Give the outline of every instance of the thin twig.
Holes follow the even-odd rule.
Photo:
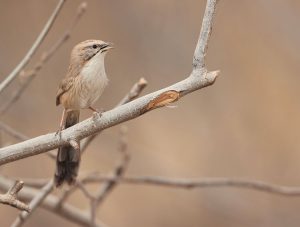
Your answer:
[[[116,185],[118,180],[117,179],[121,178],[124,174],[128,166],[130,158],[129,152],[127,150],[127,145],[128,147],[126,136],[127,131],[127,127],[123,126],[124,127],[121,127],[120,137],[119,148],[119,152],[121,156],[121,160],[120,161],[116,166],[112,174],[116,180],[114,181],[109,181],[104,184],[101,188],[96,196],[97,207],[98,206],[103,202],[103,201],[107,195],[107,194],[111,192]]]
[[[19,87],[16,90],[12,96],[6,104],[1,107],[0,112],[0,116],[6,113],[13,104],[18,100],[29,85],[32,81],[38,74],[38,73],[46,63],[50,60],[62,45],[63,44],[69,39],[72,31],[79,21],[86,10],[87,6],[87,2],[83,2],[78,6],[77,13],[74,18],[70,25],[64,33],[54,44],[50,49],[42,54],[39,60],[35,65],[33,69],[20,72],[19,74],[19,78],[21,78]]]
[[[59,209],[60,209],[70,196],[73,192],[75,192],[78,187],[78,185],[76,181],[75,185],[74,185],[70,188],[69,188],[63,192],[58,201],[56,205],[56,208]]]
[[[256,180],[237,179],[229,178],[200,178],[196,179],[176,178],[173,179],[171,178],[155,176],[125,176],[118,178],[114,176],[98,175],[94,173],[93,175],[87,176],[81,179],[81,182],[85,184],[88,183],[94,183],[105,182],[109,181],[128,184],[143,185],[149,185],[158,186],[179,188],[186,189],[193,189],[217,187],[223,187],[242,188],[261,191],[274,194],[285,196],[300,196],[300,187],[295,186],[286,186],[278,185]]]
[[[140,80],[138,82],[134,84],[130,90],[124,97],[122,100],[124,101],[122,102],[121,102],[117,105],[121,105],[134,99],[140,95],[140,94],[146,86],[147,85],[147,81],[143,78],[140,78]],[[77,188],[79,188],[80,181],[78,181],[74,186],[67,190],[63,193],[59,201],[58,206],[59,207],[67,200],[72,193],[76,191]],[[96,136],[100,134],[100,133],[88,137],[81,146],[81,153],[83,153],[86,149],[89,144],[96,138]],[[47,182],[37,182],[33,179],[28,179],[26,182],[29,183],[30,183],[36,187],[38,187],[42,184],[44,184]]]
[[[4,131],[6,133],[10,135],[16,139],[22,141],[27,140],[30,138],[25,135],[17,131],[8,125],[2,122],[0,122],[0,129]]]
[[[80,189],[87,199],[92,200],[96,199],[95,198],[88,190],[85,186],[84,184],[83,184],[79,181],[80,182],[77,182],[79,190]]]
[[[51,179],[45,178],[22,178],[23,182],[24,180],[24,184],[26,187],[30,187],[34,188],[39,189],[45,186],[50,180]]]
[[[206,4],[206,7],[204,15],[202,22],[202,25],[197,45],[196,46],[194,55],[193,59],[193,63],[194,69],[204,69],[205,67],[205,57],[207,53],[208,43],[211,33],[213,25],[213,18],[215,13],[216,7],[218,0],[208,0]]]
[[[112,174],[113,176],[116,180],[114,181],[108,181],[103,184],[100,188],[94,199],[91,200],[91,206],[90,210],[91,214],[91,226],[94,226],[94,222],[95,224],[97,210],[98,208],[104,200],[112,191],[117,185],[118,184],[118,180],[117,179],[121,178],[124,174],[128,166],[130,158],[130,156],[127,150],[127,141],[126,137],[127,131],[127,127],[123,126],[122,128],[121,126],[120,138],[119,147],[119,151],[121,155],[121,159],[119,163],[116,166]]]
[[[125,96],[118,104],[117,106],[120,106],[129,102],[133,100],[138,97],[145,87],[147,86],[148,82],[143,78],[144,77],[140,78],[138,82],[134,84],[132,88],[130,90]]]
[[[29,213],[22,211],[19,215],[15,220],[11,226],[12,227],[19,227],[23,225],[30,216],[36,209],[44,200],[51,192],[53,190],[53,186],[54,186],[52,179],[51,181],[50,181],[43,187],[31,201],[29,204],[29,208],[31,209],[31,212]]]
[[[34,43],[20,63],[16,66],[10,74],[1,82],[0,87],[0,95],[6,87],[12,82],[19,73],[27,64],[42,42],[48,33],[59,13],[62,7],[65,2],[65,0],[59,0],[59,2],[49,19]]]
[[[116,179],[116,177],[111,175],[104,175],[97,173],[92,173],[87,175],[80,178],[79,181],[83,184],[88,184],[105,182],[110,181],[117,181],[122,184],[147,185],[178,188],[187,189],[208,188],[213,187],[222,187],[243,188],[247,189],[260,191],[284,196],[300,196],[300,186],[289,186],[274,184],[262,181],[254,180],[243,179],[227,178],[196,178],[192,179],[182,178],[172,178],[157,176],[123,176],[120,178]],[[33,185],[37,187],[44,185],[47,180],[45,179],[38,179],[30,180],[28,181],[32,181]],[[35,181],[38,184],[34,184]]]
[[[10,188],[6,194],[0,194],[0,203],[4,204],[9,205],[23,211],[30,212],[30,207],[26,204],[19,200],[17,199],[19,191],[23,188],[23,184],[25,184],[21,181],[15,181],[15,182],[11,188]]]

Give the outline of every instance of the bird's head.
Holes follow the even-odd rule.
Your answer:
[[[96,57],[100,59],[104,59],[104,57],[106,54],[108,50],[113,48],[113,44],[99,40],[87,40],[82,42],[81,42],[74,47],[71,54],[71,63],[76,64],[83,65],[92,59]]]

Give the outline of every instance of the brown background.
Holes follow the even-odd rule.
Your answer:
[[[128,174],[139,175],[156,175],[172,177],[236,177],[262,180],[278,184],[299,185],[300,179],[299,106],[300,34],[299,26],[300,14],[300,2],[293,0],[232,0],[219,2],[207,58],[209,70],[221,69],[221,75],[213,86],[189,95],[175,104],[179,107],[174,109],[166,108],[157,110],[127,123],[129,130],[129,150],[132,156]],[[190,74],[192,56],[198,36],[206,1],[186,0],[129,0],[125,1],[89,0],[88,10],[74,31],[70,40],[63,46],[43,69],[20,100],[2,117],[3,121],[27,135],[33,137],[57,130],[62,109],[55,107],[55,96],[57,87],[67,68],[70,50],[76,43],[89,38],[101,39],[115,43],[116,49],[107,55],[106,68],[111,83],[97,104],[98,108],[110,109],[118,102],[134,83],[142,76],[150,82],[145,92],[150,92],[180,80]],[[147,186],[134,186],[124,185],[118,187],[108,198],[99,210],[98,217],[104,222],[113,227],[202,226],[299,226],[300,197],[286,198],[255,191],[229,188],[185,190]],[[0,70],[1,80],[14,68],[32,44],[58,2],[54,0],[43,1],[35,0],[0,0]],[[92,171],[109,172],[118,158],[117,147],[119,126],[105,131],[94,143],[82,160],[81,174]],[[55,164],[44,155],[40,155],[6,165],[1,168],[2,174],[18,177],[52,177]],[[50,47],[70,23],[80,1],[74,0],[66,3],[55,24],[31,64],[35,62],[43,51]],[[76,226],[40,208],[32,216],[26,226]],[[0,205],[0,226],[9,226],[19,212],[15,209]],[[70,202],[81,208],[89,206],[78,192]],[[0,99],[3,104],[14,89],[13,84]],[[5,135],[1,135],[6,145],[17,141]],[[89,117],[90,111],[84,111],[82,119]]]

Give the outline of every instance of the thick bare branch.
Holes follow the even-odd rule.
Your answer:
[[[18,140],[25,141],[23,140],[27,140],[30,138],[25,135],[17,131],[8,125],[2,122],[0,122],[0,129],[2,130],[13,137]],[[53,152],[55,151],[50,151],[46,153],[47,156],[54,160],[56,160],[56,153]]]
[[[18,227],[22,226],[25,222],[36,209],[44,200],[51,192],[53,189],[54,184],[52,180],[50,180],[37,194],[32,200],[29,205],[29,207],[31,210],[31,212],[30,213],[22,211],[10,227]]]
[[[157,100],[167,100],[162,106],[176,100],[174,99],[168,100],[169,96],[167,92],[172,92],[178,94],[177,99],[196,90],[213,84],[219,72],[215,70],[214,72],[206,73],[198,77],[193,76],[171,86],[144,96],[133,101],[106,112],[102,114],[101,118],[96,119],[90,118],[79,123],[74,126],[62,131],[60,136],[56,135],[53,133],[37,137],[23,142],[0,149],[0,165],[45,152],[59,147],[60,146],[67,145],[69,140],[72,139],[80,140],[103,130],[121,123],[138,117],[150,111],[159,107],[162,102],[157,102]]]
[[[124,97],[117,105],[116,107],[120,106],[129,102],[133,100],[138,97],[147,85],[148,83],[144,78],[140,78],[138,82],[134,84],[130,90]],[[83,153],[92,141],[100,134],[98,133],[88,137],[84,140],[81,148],[81,152]]]
[[[0,87],[0,95],[6,87],[14,80],[19,73],[27,64],[40,45],[41,44],[48,33],[59,13],[62,7],[65,2],[65,0],[59,0],[59,2],[54,11],[48,20],[46,24],[39,35],[34,43],[20,63],[16,66],[10,74],[1,82]]]
[[[55,133],[40,136],[30,140],[0,149],[0,165],[38,154],[54,149],[67,144],[70,139],[74,139],[78,141],[82,139],[97,133],[105,129],[121,123],[138,117],[150,111],[176,101],[185,95],[194,91],[213,84],[220,71],[207,72],[204,70],[198,70],[202,67],[201,62],[205,60],[204,58],[205,54],[200,53],[205,52],[210,32],[206,35],[200,35],[202,34],[206,34],[207,28],[211,29],[213,16],[215,10],[216,0],[208,0],[204,16],[203,23],[197,46],[195,52],[194,59],[200,59],[199,64],[194,62],[194,67],[192,72],[189,77],[177,83],[165,88],[149,94],[109,111],[103,113],[101,118],[96,119],[90,118],[65,130],[63,130],[60,136],[56,136]]]
[[[18,100],[29,85],[38,74],[38,73],[42,68],[51,58],[57,51],[70,37],[72,31],[86,10],[87,6],[87,2],[82,2],[78,7],[77,13],[70,25],[64,33],[48,51],[44,52],[41,56],[39,60],[35,65],[33,69],[20,72],[19,77],[20,78],[22,78],[20,86],[16,89],[14,93],[7,103],[1,107],[0,111],[0,115],[2,115],[7,112],[10,107]]]
[[[19,191],[23,188],[23,184],[25,184],[21,181],[16,181],[11,188],[9,188],[8,192],[5,194],[0,194],[0,203],[6,204],[24,211],[29,212],[30,212],[30,210],[29,206],[21,201],[17,199]]]

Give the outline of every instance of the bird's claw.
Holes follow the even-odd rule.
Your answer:
[[[61,139],[61,133],[63,129],[60,128],[56,131],[55,136],[59,136]]]
[[[102,112],[103,114],[104,110],[100,110],[100,111],[96,109],[97,110],[93,112],[93,119],[95,120],[102,117]]]

